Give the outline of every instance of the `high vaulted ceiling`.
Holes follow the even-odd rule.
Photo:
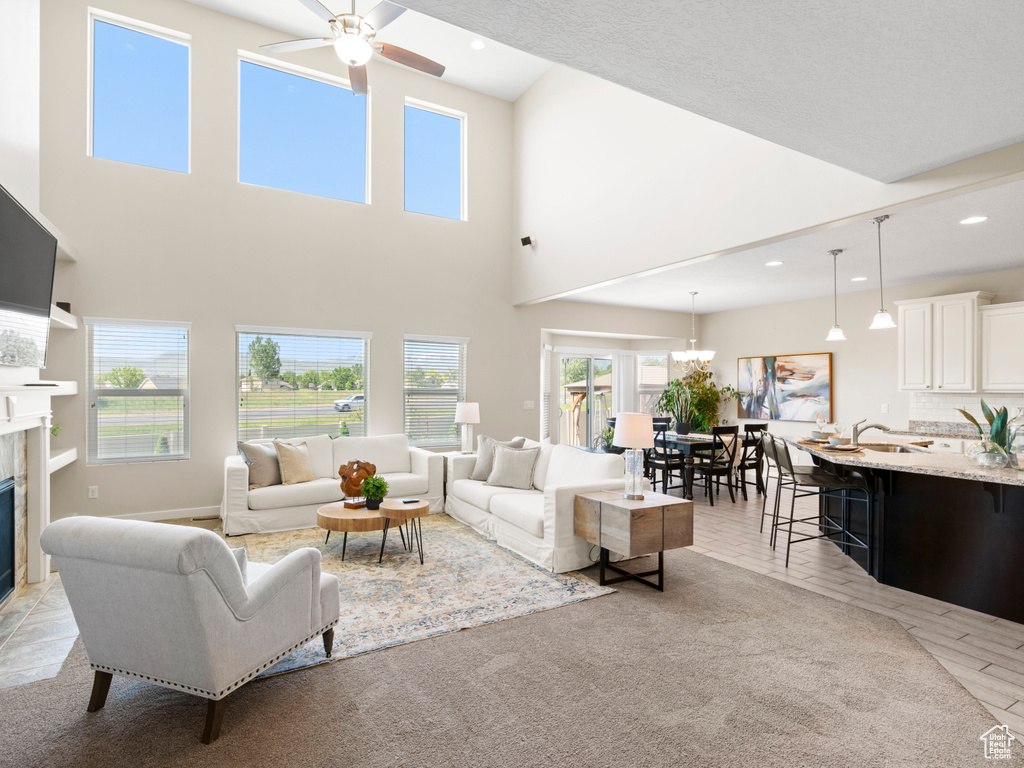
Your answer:
[[[627,3],[598,0],[402,0],[409,7],[523,50],[589,73],[768,140],[881,181],[891,182],[1024,140],[1024,5],[1018,0],[856,0],[638,0]]]

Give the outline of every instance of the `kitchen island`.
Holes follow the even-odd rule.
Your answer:
[[[904,441],[870,442],[862,440],[863,451],[842,453],[786,438],[791,445],[809,453],[817,464],[842,477],[854,468],[869,480],[870,504],[855,502],[856,494],[849,494],[845,501],[836,495],[821,497],[821,514],[837,521],[844,519],[848,529],[871,544],[869,553],[834,541],[879,582],[1017,622],[1024,622],[1024,472],[1014,469],[984,470],[971,467],[963,455],[933,453]]]

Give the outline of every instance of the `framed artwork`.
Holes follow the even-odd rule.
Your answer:
[[[738,418],[807,422],[815,422],[819,417],[832,423],[832,353],[812,353],[756,357],[738,358]]]

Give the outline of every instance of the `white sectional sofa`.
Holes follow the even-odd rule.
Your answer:
[[[389,497],[416,497],[429,502],[431,513],[443,512],[443,456],[410,445],[404,434],[370,437],[331,437],[327,435],[289,439],[281,442],[306,445],[315,479],[309,482],[261,487],[249,490],[249,468],[240,455],[226,457],[224,465],[224,493],[221,510],[224,533],[229,535],[290,530],[316,526],[316,510],[322,505],[343,499],[338,470],[350,461],[361,460],[375,464],[377,472],[389,483]],[[252,442],[271,443],[270,439]]]
[[[597,560],[590,557],[592,545],[574,535],[574,503],[576,494],[604,490],[615,490],[624,488],[624,458],[619,454],[591,453],[565,445],[541,445],[541,451],[534,469],[533,489],[524,490],[486,485],[484,481],[470,480],[477,455],[454,456],[449,459],[445,511],[452,517],[468,525],[484,536],[553,572],[564,572],[586,567]],[[527,441],[525,447],[538,446],[537,442]]]

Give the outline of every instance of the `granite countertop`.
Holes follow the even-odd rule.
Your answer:
[[[964,455],[935,452],[912,445],[912,441],[887,436],[879,437],[885,433],[876,433],[861,441],[863,446],[888,443],[906,445],[914,452],[908,453],[886,453],[872,451],[866,448],[856,452],[831,451],[800,442],[797,438],[785,437],[788,443],[818,458],[840,465],[907,472],[1010,485],[1024,486],[1024,471],[1008,468],[993,470],[978,469],[970,465]]]

